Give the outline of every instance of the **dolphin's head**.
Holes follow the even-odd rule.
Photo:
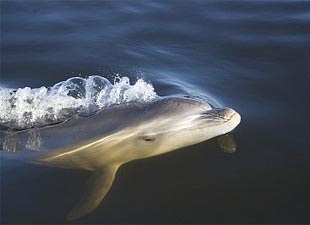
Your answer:
[[[232,109],[228,108],[212,108],[208,103],[192,99],[176,97],[166,98],[152,104],[139,115],[135,115],[141,118],[143,122],[136,126],[130,135],[135,146],[133,151],[139,153],[142,159],[144,157],[148,157],[172,151],[176,149],[191,145],[196,144],[231,131],[240,123],[241,119],[240,115]]]

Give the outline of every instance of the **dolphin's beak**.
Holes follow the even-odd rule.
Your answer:
[[[241,121],[241,117],[239,113],[234,110],[230,108],[226,108],[228,109],[223,109],[224,113],[224,119],[225,117],[227,121],[226,122],[230,124],[233,128],[231,129],[233,129],[237,126],[238,126]]]
[[[225,130],[228,132],[232,130],[240,123],[241,119],[241,117],[239,113],[238,113],[234,110],[230,108],[225,108],[221,109],[214,109],[207,111],[203,112],[200,116],[200,119],[202,119],[206,122],[207,126],[221,126],[221,125],[225,126]]]

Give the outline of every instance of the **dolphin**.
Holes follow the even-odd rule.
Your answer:
[[[59,124],[17,131],[1,131],[2,141],[2,152],[6,155],[13,151],[17,153],[10,156],[17,155],[21,158],[33,163],[50,166],[71,169],[81,169],[93,172],[86,186],[85,192],[78,203],[66,217],[70,220],[77,219],[96,209],[110,189],[118,169],[121,165],[134,160],[146,158],[169,152],[187,146],[202,142],[217,136],[225,134],[233,130],[241,121],[240,115],[231,108],[213,108],[206,102],[183,97],[162,97],[153,102],[145,103],[132,103],[115,105],[105,108],[93,115],[85,117],[75,116]]]

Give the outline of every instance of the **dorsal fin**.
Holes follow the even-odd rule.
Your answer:
[[[120,165],[110,165],[99,169],[95,170],[86,184],[86,189],[82,197],[78,203],[71,211],[67,217],[68,220],[74,220],[79,218],[87,214],[96,209],[110,189],[115,177],[115,175]]]

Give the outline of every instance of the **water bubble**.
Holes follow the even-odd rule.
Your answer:
[[[85,79],[77,77],[73,77],[75,78],[71,78],[66,81],[62,83],[58,90],[60,92],[66,93],[69,96],[71,96],[78,99],[85,98],[86,93],[86,89],[85,85],[86,83]]]

